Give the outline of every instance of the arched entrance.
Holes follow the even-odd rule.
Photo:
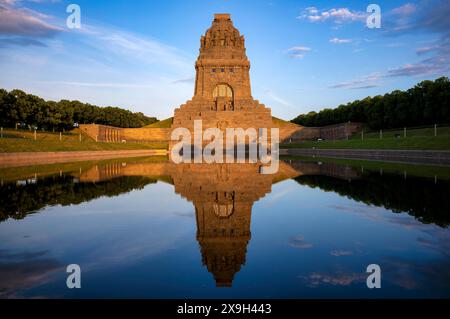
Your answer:
[[[216,111],[234,111],[234,96],[232,88],[229,85],[225,84],[219,84],[214,88],[213,93],[213,97]]]

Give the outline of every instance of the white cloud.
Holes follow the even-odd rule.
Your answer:
[[[0,0],[0,35],[15,36],[49,37],[54,35],[59,32],[63,31],[63,29],[50,23],[47,21],[50,17],[41,13],[30,9],[18,7],[15,6],[16,1],[8,0]]]
[[[414,63],[412,64],[406,64],[402,66],[394,68],[389,69],[387,73],[390,77],[413,76],[421,75],[425,75],[429,74],[430,75],[440,71],[440,67],[435,67],[429,64],[423,63]],[[446,69],[441,71],[449,71],[449,68],[447,64]]]
[[[111,55],[120,57],[121,56],[131,60],[138,60],[142,63],[149,64],[155,64],[169,66],[173,68],[192,69],[192,64],[185,55],[176,48],[163,43],[158,40],[141,36],[139,35],[113,28],[107,28],[89,25],[83,25],[82,32],[84,36],[84,41],[91,46],[96,48],[101,51],[107,51]]]
[[[373,73],[369,75],[329,86],[329,88],[338,89],[358,89],[371,88],[380,86],[379,81],[385,78],[402,77],[431,76],[429,75],[441,76],[450,73],[450,68],[449,51],[448,46],[445,42],[444,44],[425,47],[417,49],[417,54],[422,55],[433,52],[435,54],[427,58],[415,63],[407,63],[397,67],[391,68],[386,71]]]
[[[152,84],[132,83],[115,83],[87,82],[81,82],[59,81],[55,82],[49,81],[46,83],[50,83],[71,86],[87,87],[98,88],[148,88],[152,88],[156,85]],[[46,81],[41,81],[42,83]]]
[[[316,7],[309,7],[305,9],[305,11],[312,15],[314,14],[318,14],[319,11],[318,10]]]
[[[303,46],[295,46],[297,47],[293,47],[289,49],[287,50],[289,51],[297,51],[306,52],[311,51],[311,48]]]
[[[188,77],[172,81],[171,84],[175,84],[186,83],[194,83],[195,81],[195,76],[190,76]]]
[[[336,38],[337,37],[330,39],[330,43],[337,44],[344,44],[351,43],[352,41],[352,39],[344,39]]]
[[[288,53],[291,58],[296,58],[300,59],[304,57],[305,53],[311,51],[311,48],[304,46],[296,46],[287,50]]]
[[[296,18],[301,19],[305,19],[311,22],[315,22],[332,21],[336,23],[352,22],[357,21],[362,21],[366,19],[368,13],[357,11],[353,11],[347,8],[334,8],[327,10],[323,10],[321,11],[314,7],[308,7]]]
[[[397,48],[405,46],[407,44],[400,42],[396,42],[394,43],[390,43],[386,45],[386,47],[391,48]]]
[[[283,106],[288,107],[292,107],[292,104],[286,100],[280,97],[270,90],[265,90],[264,92],[267,98],[270,99],[275,102]]]
[[[430,46],[422,47],[417,49],[416,52],[419,55],[425,54],[436,50],[441,48],[440,47],[439,45],[432,45]]]
[[[406,4],[401,6],[393,9],[391,12],[394,14],[404,16],[414,14],[412,13],[416,12],[417,7],[413,4],[409,3]]]
[[[355,79],[348,81],[342,82],[331,86],[328,88],[336,89],[340,88],[347,89],[365,89],[369,88],[378,87],[379,85],[378,81],[381,79],[382,75],[379,73],[375,73]]]

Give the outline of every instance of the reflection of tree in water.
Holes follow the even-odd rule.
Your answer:
[[[422,223],[434,223],[442,227],[448,227],[450,224],[450,182],[440,180],[436,183],[431,179],[408,177],[406,180],[403,176],[391,174],[381,174],[373,172],[366,172],[362,179],[349,181],[322,175],[300,176],[295,179],[298,183],[312,187],[317,187],[323,190],[336,192],[340,195],[371,205],[381,206],[396,213],[405,212],[413,216]]]
[[[156,180],[145,177],[137,176],[127,176],[117,177],[110,180],[93,183],[80,183],[72,176],[53,176],[22,184],[17,183],[9,183],[0,187],[0,221],[6,220],[10,217],[16,219],[22,219],[28,214],[33,213],[47,206],[61,205],[64,206],[86,202],[103,196],[112,197],[138,189],[141,189],[148,184],[157,182]]]

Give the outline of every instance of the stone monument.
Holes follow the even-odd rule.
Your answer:
[[[249,72],[250,68],[250,63],[247,57],[244,38],[234,26],[229,14],[215,14],[212,25],[200,39],[200,53],[195,65],[196,71],[194,98],[175,110],[172,128],[182,127],[193,130],[194,120],[202,120],[203,129],[216,128],[223,130],[227,128],[272,128],[271,110],[252,98]]]

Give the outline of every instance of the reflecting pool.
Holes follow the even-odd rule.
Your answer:
[[[399,164],[304,158],[284,159],[276,175],[261,175],[257,164],[174,164],[162,158],[142,158],[0,169],[0,298],[93,298],[97,297],[186,298],[383,298],[450,297],[450,168],[403,165]],[[70,263],[81,266],[81,289],[68,289],[66,268]],[[381,289],[368,289],[366,282],[368,275],[366,269],[372,263],[381,267]]]

